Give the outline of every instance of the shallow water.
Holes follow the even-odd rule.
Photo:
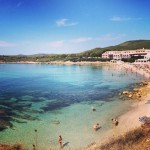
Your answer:
[[[6,124],[7,129],[2,128],[2,124],[0,127],[1,130],[0,135],[0,143],[13,143],[20,142],[24,144],[27,149],[31,149],[33,143],[39,147],[37,149],[46,150],[52,147],[58,148],[57,139],[58,135],[62,135],[64,143],[67,145],[63,148],[76,148],[83,147],[95,141],[97,141],[103,138],[104,133],[112,127],[111,122],[111,118],[119,116],[130,109],[131,102],[119,100],[118,92],[122,90],[134,87],[134,83],[140,82],[143,78],[139,75],[132,73],[127,74],[124,70],[115,66],[104,65],[96,66],[80,66],[74,65],[68,66],[64,65],[28,64],[0,64],[0,120]],[[92,125],[99,122],[102,128],[96,132],[93,132]],[[96,108],[95,112],[90,111],[92,106]],[[37,132],[34,132],[36,128]]]

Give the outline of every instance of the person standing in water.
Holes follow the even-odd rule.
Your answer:
[[[98,122],[97,124],[93,125],[93,128],[96,132],[99,128],[100,130],[100,126]]]
[[[59,135],[58,142],[60,146],[60,148],[63,148],[62,142],[62,138],[61,135]]]
[[[34,143],[32,146],[33,146],[32,150],[36,150]]]

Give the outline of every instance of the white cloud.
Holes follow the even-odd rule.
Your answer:
[[[0,47],[12,47],[16,46],[16,44],[5,41],[0,41]]]
[[[47,45],[51,47],[58,48],[63,47],[67,45],[74,44],[72,43],[76,44],[79,43],[77,44],[90,41],[93,39],[90,37],[81,37],[79,38],[78,38],[70,40],[64,40],[52,41],[47,44]]]
[[[136,20],[141,20],[143,18],[134,18],[128,17],[124,18],[126,17],[113,16],[113,17],[109,19],[112,21],[123,21]]]
[[[79,38],[70,40],[70,42],[77,43],[87,42],[92,40],[92,38],[90,37],[81,37]]]
[[[20,1],[20,2],[17,3],[16,7],[18,8],[24,3]]]
[[[119,34],[115,35],[111,34],[107,34],[102,36],[101,36],[98,38],[96,39],[99,41],[106,41],[104,42],[109,41],[114,41],[122,38],[126,36],[125,34]]]
[[[49,46],[57,48],[57,47],[61,47],[64,46],[64,41],[62,40],[58,41],[55,41],[48,43]]]
[[[57,26],[74,26],[78,24],[77,22],[69,22],[69,20],[67,19],[61,19],[56,21]]]
[[[132,19],[130,18],[124,18],[117,16],[112,17],[110,20],[113,21],[127,21]]]
[[[44,49],[47,49],[55,51],[56,53],[65,52],[70,53],[74,48],[74,50],[78,50],[80,49],[84,50],[96,47],[100,47],[109,45],[113,45],[119,42],[120,41],[122,41],[126,35],[124,34],[107,34],[97,37],[80,37],[72,39],[65,39],[59,40],[59,39],[55,41],[49,41],[51,42],[42,43],[40,46],[39,44],[39,48],[43,48],[43,44],[44,46]]]

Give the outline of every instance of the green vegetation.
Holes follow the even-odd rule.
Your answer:
[[[0,55],[0,62],[24,62],[29,61],[38,62],[42,62],[59,61],[71,61],[75,62],[86,61],[109,61],[109,59],[103,59],[101,58],[102,54],[103,53],[107,51],[112,51],[131,50],[135,50],[144,48],[146,49],[150,49],[150,40],[137,40],[133,41],[128,41],[115,46],[113,46],[102,48],[97,48],[90,50],[75,54],[46,54],[28,55],[24,55],[8,56]],[[128,61],[132,62],[137,58],[133,58],[129,60],[125,60],[123,61]]]

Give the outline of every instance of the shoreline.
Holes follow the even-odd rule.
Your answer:
[[[56,65],[54,64],[61,65],[90,65],[94,64],[92,65],[97,64],[108,64],[111,62],[107,62],[93,61],[83,61],[79,62],[65,61],[57,61],[43,62],[34,62],[28,61],[26,62],[0,62],[0,64],[49,64]]]
[[[116,127],[112,129],[106,133],[106,137],[108,136],[107,140],[104,141],[106,141],[113,137],[117,137],[120,135],[122,135],[141,126],[141,124],[139,121],[139,117],[146,115],[149,117],[150,117],[150,106],[149,104],[145,104],[149,99],[150,101],[150,93],[147,93],[146,97],[144,96],[142,97],[140,102],[138,101],[134,101],[133,99],[134,104],[130,110],[124,114],[118,117],[119,125]],[[148,79],[149,77],[149,73],[145,72],[143,71],[145,70],[139,70],[132,65],[124,63],[125,64],[119,64],[107,62],[71,62],[55,62],[51,64],[69,65],[95,65],[104,64],[117,65],[123,68],[124,69],[128,69],[127,74],[129,70],[130,71],[137,72],[137,73],[146,76]],[[101,143],[97,143],[93,145],[89,148],[85,148],[91,150],[89,149],[94,148],[93,149],[98,146],[100,146],[98,145],[104,142],[102,141]],[[30,62],[28,63],[24,63],[27,64],[38,64],[40,63]],[[150,80],[149,83],[147,87],[143,87],[145,88],[149,88],[150,90]],[[47,64],[47,63],[41,63],[43,64]],[[3,63],[6,64],[10,64],[8,63]],[[23,63],[18,63],[21,64],[25,64]],[[16,64],[18,64],[17,62]]]
[[[92,143],[88,145],[85,149],[88,150],[94,150],[98,149],[101,145],[104,145],[110,142],[111,142],[112,138],[114,140],[122,136],[123,136],[131,131],[135,131],[134,130],[139,128],[143,124],[139,121],[139,117],[141,117],[145,116],[150,117],[150,104],[146,104],[146,102],[150,100],[150,93],[148,94],[147,95],[145,99],[145,97],[139,102],[135,102],[133,108],[124,114],[118,117],[119,125],[115,127],[114,125],[110,130],[105,133],[104,140],[101,141],[96,143]],[[150,82],[149,84],[149,90],[150,88]]]
[[[118,126],[113,126],[112,129],[111,129],[105,133],[104,140],[101,141],[93,144],[92,143],[84,149],[89,150],[95,150],[101,146],[102,145],[104,145],[108,143],[113,139],[113,140],[119,138],[121,136],[123,136],[129,132],[134,130],[137,129],[142,125],[144,124],[139,121],[139,117],[141,117],[145,116],[150,117],[150,104],[148,103],[146,103],[150,101],[150,94],[147,90],[147,92],[146,96],[142,96],[140,100],[141,101],[133,99],[133,104],[131,106],[132,108],[127,112],[117,118],[119,122]],[[142,88],[150,90],[150,81],[148,81],[148,85],[146,87],[142,87]]]
[[[134,72],[143,76],[145,76],[145,77],[150,79],[150,63],[148,64],[141,64],[137,65],[133,63],[114,63],[110,62],[106,61],[108,62],[92,61],[83,61],[79,62],[65,61],[58,61],[42,62],[35,62],[27,61],[25,62],[0,62],[0,64],[45,64],[49,65],[47,64],[54,65],[99,65],[103,64],[118,65],[125,69],[126,69],[127,73],[129,71]],[[143,67],[143,69],[141,66],[143,66],[145,65],[149,66],[148,69]],[[141,67],[137,67],[138,66],[140,66]]]
[[[143,76],[145,76],[145,77],[150,79],[150,68],[145,68],[147,67],[143,68],[145,67],[142,68],[143,65],[146,65],[144,64],[138,65],[138,68],[137,65],[133,64],[129,64],[125,63],[123,65],[124,68],[131,71],[132,72],[134,72]],[[150,63],[148,66],[150,67]]]

